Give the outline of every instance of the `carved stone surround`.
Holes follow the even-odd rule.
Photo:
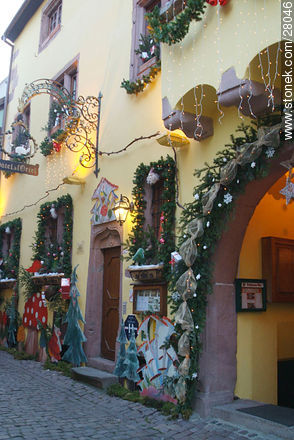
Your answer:
[[[88,276],[85,321],[85,334],[87,341],[85,344],[85,351],[88,358],[89,364],[91,366],[111,372],[113,371],[115,363],[100,357],[101,353],[102,314],[104,257],[103,253],[103,249],[121,246],[122,242],[122,227],[115,221],[113,222],[105,223],[98,225],[92,225],[91,230],[91,239]],[[121,310],[122,293],[120,286],[120,312]],[[121,264],[120,275],[120,280],[122,280],[122,266]]]
[[[234,217],[228,225],[219,242],[214,254],[213,293],[208,296],[207,314],[205,330],[202,337],[203,343],[203,349],[200,360],[200,369],[198,391],[195,397],[195,408],[204,417],[208,416],[213,406],[229,403],[233,401],[235,387],[237,376],[236,354],[237,350],[237,317],[235,305],[235,292],[234,281],[236,277],[240,252],[247,226],[256,207],[269,188],[283,175],[285,170],[280,166],[280,162],[289,158],[293,148],[294,144],[285,144],[279,156],[271,161],[271,172],[267,177],[248,183],[245,192],[237,199]]]

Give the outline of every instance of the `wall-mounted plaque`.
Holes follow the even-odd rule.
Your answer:
[[[266,280],[262,279],[235,279],[236,293],[236,312],[243,312],[266,311]]]

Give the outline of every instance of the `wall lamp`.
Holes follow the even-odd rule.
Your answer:
[[[125,221],[126,221],[129,210],[132,213],[134,209],[134,203],[129,201],[128,197],[124,196],[121,194],[119,199],[115,204],[113,211],[116,217],[116,219],[119,223],[122,226]]]

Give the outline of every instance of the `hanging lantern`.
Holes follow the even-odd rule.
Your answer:
[[[115,203],[113,210],[114,213],[118,222],[119,222],[121,226],[126,220],[129,211],[132,212],[134,208],[134,207],[133,203],[129,201],[129,200],[126,196],[120,195],[120,197],[119,201]]]

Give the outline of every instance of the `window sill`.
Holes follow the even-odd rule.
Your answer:
[[[137,78],[140,79],[144,76],[142,75],[148,75],[150,71],[151,67],[152,67],[157,63],[157,59],[156,57],[152,57],[152,58],[145,62],[139,67],[138,71]]]
[[[167,22],[172,21],[176,15],[177,15],[185,9],[185,4],[186,2],[182,0],[169,0],[160,10],[160,14],[162,21],[166,21]]]
[[[60,123],[52,128],[50,131],[50,137],[52,138],[55,134],[57,132],[60,130],[64,130],[65,129],[65,125],[64,121],[61,123]]]
[[[1,291],[3,289],[13,289],[15,284],[17,280],[15,279],[10,279],[8,280],[0,280],[0,287]]]
[[[39,52],[40,52],[47,47],[51,40],[53,40],[57,34],[58,34],[61,29],[61,25],[59,23],[54,30],[41,42],[40,43],[39,48]]]
[[[128,269],[130,275],[133,281],[148,282],[146,283],[151,282],[158,281],[163,279],[163,269],[164,265],[162,264],[156,264],[158,265],[153,265],[133,266],[129,266]]]

